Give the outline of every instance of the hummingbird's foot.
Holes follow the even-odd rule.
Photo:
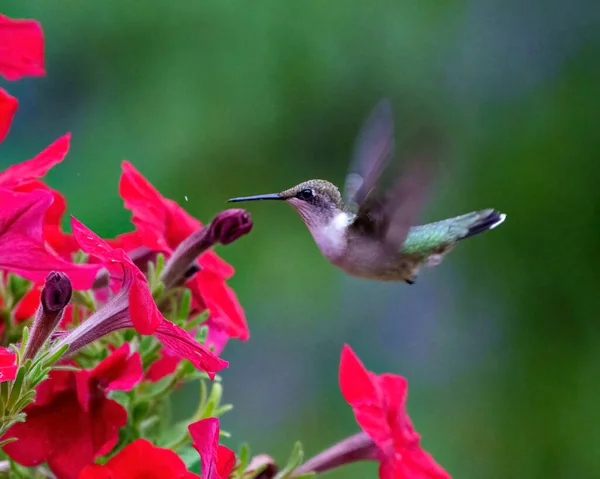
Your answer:
[[[412,279],[406,279],[405,282],[411,285],[415,284],[416,280],[416,278]]]

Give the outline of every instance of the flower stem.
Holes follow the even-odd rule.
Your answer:
[[[317,473],[323,472],[340,466],[346,464],[362,460],[371,460],[376,459],[376,455],[377,447],[371,438],[363,432],[361,432],[341,441],[308,460],[294,470],[291,477],[296,477],[300,475],[312,472]]]

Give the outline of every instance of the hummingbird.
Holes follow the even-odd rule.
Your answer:
[[[439,265],[445,255],[460,241],[496,227],[505,220],[506,215],[490,208],[423,225],[414,225],[418,211],[423,203],[435,169],[435,155],[420,155],[408,161],[404,173],[397,176],[391,187],[383,188],[382,174],[389,162],[394,148],[394,124],[391,103],[383,99],[375,107],[365,121],[357,137],[352,163],[345,182],[343,196],[335,185],[326,180],[312,179],[278,193],[232,198],[228,202],[267,200],[283,201],[293,206],[304,221],[323,255],[333,264],[352,276],[381,281],[402,281],[414,285],[421,267]]]

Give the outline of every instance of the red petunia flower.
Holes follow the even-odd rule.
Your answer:
[[[236,460],[234,452],[224,446],[219,445],[220,424],[218,418],[206,418],[189,425],[188,428],[193,441],[193,447],[200,453],[203,479],[227,479],[235,466]]]
[[[16,359],[16,355],[11,351],[5,348],[0,347],[0,382],[15,380],[17,370]]]
[[[13,118],[18,106],[18,102],[16,98],[8,94],[4,89],[0,88],[0,142],[2,142],[6,136],[10,128]]]
[[[22,193],[0,188],[0,202],[3,206],[0,212],[0,269],[16,273],[25,278],[37,282],[42,283],[49,272],[53,270],[67,273],[75,289],[90,289],[101,265],[78,265],[63,260],[50,253],[45,247],[43,237],[43,219],[45,214],[52,202],[52,194],[47,191],[37,190],[27,193]]]
[[[345,345],[342,351],[339,377],[341,390],[345,399],[352,407],[357,421],[365,433],[369,435],[377,447],[377,454],[380,460],[379,478],[384,479],[450,479],[449,474],[437,464],[431,456],[420,447],[420,436],[414,429],[406,410],[407,382],[403,377],[391,374],[377,375],[367,370],[349,346]]]
[[[191,216],[174,201],[163,197],[129,162],[123,162],[122,167],[123,171],[119,186],[119,192],[125,203],[125,207],[133,212],[132,221],[136,228],[139,240],[145,247],[170,255],[177,246],[191,234],[202,226],[200,222]],[[201,268],[186,284],[192,292],[195,304],[200,312],[207,308],[210,313],[210,323],[227,332],[229,337],[246,340],[250,337],[244,313],[233,290],[225,283],[233,274],[235,270],[210,249],[198,257],[198,263]],[[125,236],[130,239],[130,235]]]
[[[118,441],[118,429],[127,423],[127,411],[114,400],[107,398],[107,392],[113,390],[131,390],[142,378],[141,358],[137,352],[131,353],[128,344],[124,344],[91,371],[52,371],[49,379],[38,385],[35,403],[26,408],[27,420],[12,427],[3,439],[14,437],[19,440],[8,444],[3,447],[6,454],[17,462],[27,467],[33,467],[46,462],[54,474],[62,479],[76,479],[82,469],[96,458],[108,453]]]
[[[44,239],[54,252],[64,259],[70,260],[72,253],[79,249],[77,244],[72,235],[64,233],[62,229],[62,218],[66,211],[66,202],[63,196],[57,191],[49,187],[40,180],[54,166],[63,161],[70,147],[71,134],[67,133],[51,144],[34,157],[21,163],[10,166],[5,171],[0,173],[0,187],[21,192],[28,192],[40,189],[51,191],[54,200],[47,210],[44,219]]]
[[[35,20],[12,19],[0,14],[0,74],[8,80],[16,80],[24,76],[40,76],[45,74],[44,63],[44,44],[43,33],[40,24]]]
[[[200,479],[198,475],[188,471],[184,463],[176,453],[168,449],[155,446],[145,439],[137,439],[128,445],[104,465],[89,465],[80,474],[78,479]]]
[[[65,344],[69,345],[69,354],[113,331],[120,329],[134,327],[142,334],[153,334],[162,344],[181,357],[190,360],[195,367],[206,372],[212,380],[217,372],[228,366],[228,362],[219,358],[205,346],[197,342],[190,334],[161,315],[153,299],[145,277],[138,268],[122,249],[114,249],[106,242],[74,218],[72,218],[72,228],[75,237],[84,251],[99,258],[115,277],[121,278],[121,284],[116,295],[94,314],[88,318],[79,326],[63,337],[57,347]]]

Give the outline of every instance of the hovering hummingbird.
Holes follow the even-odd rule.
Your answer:
[[[394,125],[390,102],[383,100],[374,109],[363,125],[356,142],[353,162],[346,180],[343,198],[336,186],[328,181],[316,179],[306,181],[279,193],[233,198],[229,202],[264,200],[276,200],[288,202],[296,209],[306,224],[323,255],[333,264],[352,276],[384,281],[403,281],[414,284],[421,266],[437,266],[458,241],[497,227],[507,216],[491,208],[424,225],[413,226],[417,213],[425,198],[427,187],[432,179],[434,162],[425,155],[409,161],[405,173],[398,176],[391,188],[385,189],[381,187],[381,176],[392,154],[394,139]]]

